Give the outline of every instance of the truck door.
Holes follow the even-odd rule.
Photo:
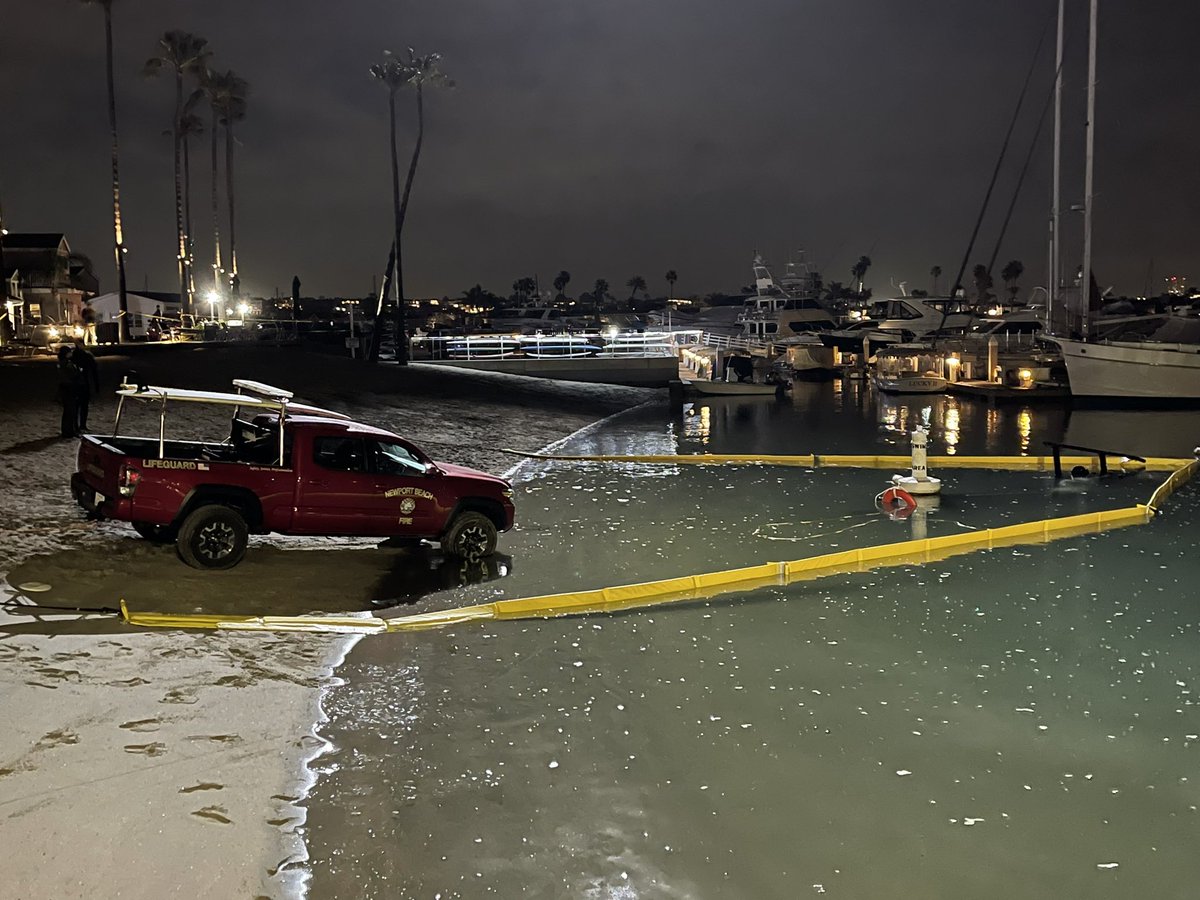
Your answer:
[[[435,486],[436,470],[412,448],[400,442],[383,439],[367,439],[366,444],[368,470],[375,475],[377,495],[381,517],[391,530],[385,533],[397,535],[435,536],[439,533],[449,511],[445,506],[445,498],[440,498]]]
[[[382,498],[378,498],[377,477],[368,471],[365,442],[360,436],[317,436],[313,438],[311,463],[300,469],[300,487],[293,530],[297,533],[343,535],[388,535],[394,533],[384,529]]]

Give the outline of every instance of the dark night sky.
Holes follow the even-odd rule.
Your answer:
[[[364,294],[386,260],[391,218],[385,90],[366,76],[385,48],[440,51],[458,89],[429,96],[425,150],[404,234],[409,295],[456,295],[476,282],[505,294],[514,278],[537,273],[545,286],[560,268],[572,272],[571,294],[589,288],[598,276],[617,286],[638,273],[661,295],[667,268],[679,270],[678,293],[733,290],[750,280],[750,257],[757,248],[781,267],[791,249],[804,247],[828,280],[850,280],[849,267],[864,252],[875,261],[866,283],[885,295],[890,279],[928,288],[930,265],[956,270],[1038,38],[1057,7],[1052,0],[460,0],[115,0],[114,19],[123,194],[131,287],[172,290],[174,242],[170,79],[143,80],[139,71],[163,30],[184,28],[209,38],[217,68],[232,68],[252,83],[252,97],[237,156],[239,257],[244,290],[265,295],[301,276],[306,294]],[[1200,282],[1200,78],[1200,4],[1190,0],[1102,0],[1095,217],[1097,278],[1123,292],[1144,291],[1148,274],[1189,273]],[[113,289],[102,13],[69,0],[0,0],[0,199],[11,231],[65,231],[74,248],[94,257],[104,289]],[[1026,264],[1025,286],[1044,284],[1051,155],[1049,119],[997,265],[1016,256]],[[1087,3],[1068,0],[1064,204],[1081,202]],[[973,262],[988,258],[1053,71],[1053,25]],[[211,257],[205,143],[192,158],[197,262]],[[402,108],[401,154],[406,157],[415,125],[411,96]],[[1067,238],[1079,242],[1078,214]]]

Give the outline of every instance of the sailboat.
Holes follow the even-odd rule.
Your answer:
[[[1157,405],[1178,404],[1200,404],[1200,342],[1184,333],[1191,321],[1158,320],[1155,328],[1142,327],[1123,334],[1119,331],[1102,336],[1092,334],[1090,297],[1085,297],[1081,304],[1082,322],[1079,336],[1047,336],[1060,346],[1068,374],[1072,396],[1087,401],[1132,402]],[[1084,240],[1083,283],[1085,292],[1091,273],[1094,126],[1098,0],[1091,0],[1089,26],[1089,63],[1086,166],[1085,173]],[[1062,11],[1060,4],[1060,36]]]

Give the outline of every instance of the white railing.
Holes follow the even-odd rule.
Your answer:
[[[603,334],[602,333],[564,333],[527,335],[517,334],[504,335],[492,334],[448,336],[428,336],[412,339],[411,346],[414,359],[449,359],[478,360],[512,358],[568,358],[605,357],[635,358],[675,356],[680,345],[696,342],[695,337],[700,332],[654,332]]]

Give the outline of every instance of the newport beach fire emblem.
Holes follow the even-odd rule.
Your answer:
[[[402,514],[407,514],[412,512],[415,507],[415,501],[410,497],[406,497],[401,501],[399,509]]]

